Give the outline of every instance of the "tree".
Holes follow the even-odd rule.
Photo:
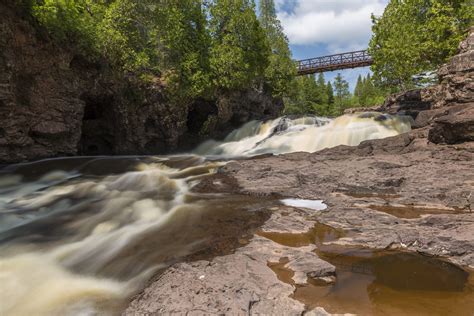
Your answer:
[[[344,108],[348,105],[348,101],[350,97],[349,86],[348,82],[347,81],[343,79],[342,74],[338,73],[334,80],[335,103],[335,105],[341,113],[343,112]]]
[[[256,17],[253,1],[247,0],[213,0],[210,5],[210,32],[212,39],[210,53],[210,66],[213,82],[216,87],[227,89],[241,89],[249,86],[257,79],[263,79],[265,70],[268,65],[268,58],[270,51],[265,33]]]
[[[269,64],[265,71],[265,85],[268,91],[270,89],[273,95],[279,97],[288,95],[291,82],[296,74],[296,66],[292,59],[288,43],[288,40],[284,33],[280,22],[277,18],[274,2],[273,0],[259,0],[259,21],[267,36],[267,38],[271,51],[269,58]]]
[[[471,0],[391,0],[381,17],[372,16],[373,24],[373,34],[369,46],[369,52],[374,60],[372,68],[377,80],[387,86],[395,87],[399,89],[405,89],[415,86],[414,77],[434,70],[456,52],[457,46],[463,37],[465,29],[473,23],[474,13]]]
[[[327,85],[327,91],[328,101],[328,105],[331,106],[333,105],[335,101],[334,98],[334,93],[333,88],[330,82],[328,82]]]
[[[362,95],[363,87],[363,82],[362,77],[363,76],[359,75],[357,81],[354,91],[354,97],[357,98],[358,101],[360,101],[360,99]],[[360,102],[358,103],[359,105],[361,104]]]
[[[328,104],[328,94],[325,80],[324,75],[323,73],[319,73],[317,81],[318,100],[316,102],[321,105],[325,105]]]
[[[207,29],[206,13],[204,11],[200,0],[183,0],[179,1],[169,1],[166,6],[157,6],[154,23],[157,27],[155,33],[158,44],[160,56],[159,60],[160,68],[164,70],[163,76],[168,86],[172,91],[174,95],[178,95],[182,98],[194,98],[200,96],[209,90],[211,85],[210,78],[209,51],[211,43],[211,39]]]

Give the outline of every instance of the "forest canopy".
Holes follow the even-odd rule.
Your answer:
[[[472,25],[474,20],[474,1],[470,0],[390,0],[382,16],[378,17],[373,16],[373,34],[369,46],[369,52],[375,61],[372,67],[376,81],[395,90],[404,90],[429,82],[430,73],[434,71],[450,57],[455,54],[459,43],[464,37],[468,27]]]
[[[256,11],[256,6],[253,0],[95,0],[20,0],[27,4],[33,15],[42,25],[46,27],[55,39],[72,44],[85,55],[92,59],[104,59],[117,70],[138,75],[144,79],[159,77],[169,95],[180,100],[199,97],[212,96],[217,90],[243,89],[253,87],[263,87],[275,96],[284,96],[288,91],[290,82],[295,74],[295,69],[288,46],[288,42],[277,19],[273,1],[261,0],[259,16]]]
[[[391,0],[380,18],[373,16],[373,35],[369,45],[369,51],[375,61],[372,66],[373,76],[359,77],[354,91],[350,93],[347,81],[339,74],[332,82],[327,82],[322,74],[318,75],[296,76],[296,66],[291,54],[288,41],[276,13],[274,0],[247,0],[14,0],[28,9],[38,22],[48,30],[52,37],[64,44],[72,45],[78,51],[92,60],[99,61],[104,60],[115,71],[131,74],[145,81],[159,81],[170,100],[181,103],[198,98],[213,98],[218,92],[253,88],[270,93],[275,97],[285,99],[285,113],[311,113],[319,115],[339,115],[348,107],[379,105],[387,94],[416,86],[426,82],[429,74],[456,52],[457,45],[463,37],[465,29],[472,24],[474,13],[472,0]]]

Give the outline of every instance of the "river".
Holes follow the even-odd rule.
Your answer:
[[[86,157],[59,158],[7,166],[0,170],[0,269],[1,315],[74,315],[117,314],[123,309],[130,297],[140,290],[153,275],[171,264],[193,255],[200,256],[223,254],[238,246],[242,235],[264,222],[271,206],[282,202],[269,198],[261,199],[235,194],[222,194],[195,189],[203,178],[215,173],[218,168],[230,160],[262,154],[280,154],[301,151],[313,152],[338,145],[356,145],[365,140],[394,136],[411,130],[409,119],[374,113],[344,115],[335,119],[312,117],[293,118],[285,117],[265,122],[252,121],[228,135],[224,141],[208,141],[189,154],[166,156]]]

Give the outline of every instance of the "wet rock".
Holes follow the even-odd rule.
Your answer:
[[[294,290],[294,285],[307,283],[309,278],[330,277],[335,275],[335,267],[319,258],[314,252],[315,245],[299,247],[289,247],[278,244],[265,237],[254,236],[249,243],[235,251],[235,253],[205,261],[175,264],[165,272],[131,302],[124,315],[159,314],[177,313],[216,314],[223,313],[235,315],[283,314],[288,315],[300,315],[305,309],[304,305],[290,297]],[[269,262],[278,262],[283,260],[286,262],[285,267],[294,272],[291,284],[280,281],[277,276],[268,265]],[[293,209],[285,207],[275,209],[269,220],[265,224],[265,229],[276,232],[280,231],[280,219]],[[298,231],[302,230],[300,220],[287,217],[287,231]],[[302,209],[297,211],[302,216],[312,216],[309,210]]]
[[[240,188],[250,194],[259,194],[263,191],[306,199],[321,198],[328,204],[328,209],[316,216],[319,222],[358,233],[353,236],[339,239],[338,244],[356,244],[379,248],[391,247],[395,246],[447,257],[456,262],[468,265],[474,265],[472,257],[468,255],[474,251],[474,235],[469,236],[470,224],[474,219],[472,201],[474,190],[469,170],[474,170],[474,143],[458,144],[456,148],[419,142],[408,134],[389,139],[365,142],[356,148],[341,146],[312,154],[298,153],[262,159],[236,162],[232,165],[232,175],[237,181]],[[412,218],[401,218],[382,211],[371,209],[369,205],[376,205],[382,203],[405,206],[426,205],[426,215],[416,215]],[[272,165],[271,172],[260,172],[260,166]],[[363,194],[345,195],[349,192],[371,192],[372,194]],[[306,178],[304,182],[297,182],[299,176]],[[296,170],[292,161],[300,161]],[[446,209],[446,214],[440,214],[439,210]],[[454,213],[448,209],[459,210]],[[379,192],[375,188],[384,190]],[[429,209],[434,210],[431,215]]]

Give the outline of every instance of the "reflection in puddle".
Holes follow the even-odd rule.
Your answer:
[[[315,200],[295,199],[284,199],[280,201],[284,204],[284,205],[299,208],[306,208],[319,211],[320,210],[324,210],[328,207],[327,206],[322,200]]]
[[[298,287],[295,291],[294,298],[301,301],[311,308],[322,306],[329,312],[347,312],[368,315],[467,315],[471,315],[474,310],[474,275],[469,273],[454,265],[438,259],[428,258],[418,254],[398,252],[380,251],[365,249],[336,249],[328,247],[317,253],[320,257],[336,266],[337,279],[335,285],[323,287],[310,284],[305,286]]]
[[[354,313],[364,315],[472,315],[474,308],[474,273],[470,273],[452,264],[439,259],[426,257],[415,253],[326,245],[322,243],[345,236],[344,233],[327,225],[317,224],[312,230],[303,234],[287,234],[264,232],[257,233],[282,245],[296,247],[314,243],[319,246],[316,252],[320,258],[336,266],[336,282],[330,286],[308,279],[310,283],[302,286],[295,284],[292,279],[294,272],[286,266],[288,259],[283,257],[279,262],[269,262],[268,265],[282,282],[295,286],[295,291],[292,297],[304,303],[309,310],[321,306],[331,313]]]
[[[387,213],[396,217],[409,219],[418,218],[422,215],[433,214],[460,214],[464,211],[446,208],[445,209],[424,207],[407,205],[399,206],[395,206],[386,204],[388,205],[369,205],[368,207],[374,210],[381,212]]]
[[[320,244],[324,242],[334,241],[347,235],[343,230],[339,230],[327,225],[319,223],[316,223],[314,227],[308,231],[303,233],[288,233],[272,232],[258,231],[257,235],[267,238],[279,244],[290,247],[300,247],[307,246],[311,244]]]

